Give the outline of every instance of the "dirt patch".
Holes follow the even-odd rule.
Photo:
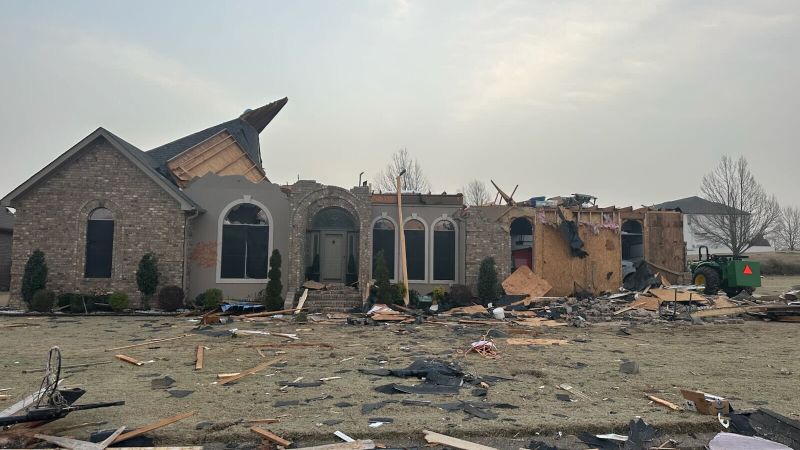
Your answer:
[[[678,388],[696,389],[729,397],[736,408],[764,406],[796,419],[800,411],[794,395],[800,364],[796,342],[800,336],[799,324],[748,322],[742,325],[682,325],[627,327],[632,336],[618,336],[615,324],[582,328],[562,327],[531,332],[531,336],[568,340],[569,346],[509,346],[499,337],[500,358],[491,360],[463,352],[487,330],[477,326],[360,326],[295,324],[276,321],[265,324],[236,323],[212,328],[222,336],[200,335],[120,351],[149,364],[137,367],[114,360],[114,353],[103,349],[191,332],[195,324],[181,318],[102,317],[0,318],[0,324],[28,322],[39,326],[0,329],[0,388],[10,388],[13,396],[18,398],[38,388],[40,374],[22,374],[23,369],[42,367],[50,345],[60,345],[65,365],[112,360],[111,364],[66,370],[67,385],[80,385],[88,391],[82,402],[126,400],[126,406],[76,412],[43,430],[87,422],[108,420],[107,429],[122,425],[134,427],[185,411],[197,411],[195,416],[153,433],[160,445],[254,440],[244,422],[219,431],[195,430],[199,422],[217,423],[245,419],[280,418],[281,422],[266,427],[284,437],[308,443],[330,443],[336,429],[358,438],[405,439],[430,429],[457,436],[505,436],[568,433],[578,430],[625,432],[629,419],[640,415],[658,428],[680,432],[717,430],[716,419],[689,412],[673,412],[647,402],[644,391],[679,404]],[[492,381],[486,395],[478,397],[470,385],[454,396],[379,393],[375,388],[391,383],[411,385],[418,381],[360,373],[358,368],[405,368],[417,357],[431,357],[459,364],[467,373],[513,379]],[[285,342],[276,336],[231,337],[223,331],[234,328],[299,334],[301,342],[324,342],[336,348],[302,347],[261,350],[263,357],[250,344]],[[482,419],[461,410],[449,412],[439,406],[459,401],[511,405],[491,408],[496,419]],[[216,384],[216,374],[244,371],[275,357],[287,361],[224,387]],[[623,359],[638,361],[641,371],[636,375],[621,374],[618,367]],[[338,376],[317,386],[280,388],[301,376],[303,383]],[[196,345],[206,345],[204,370],[194,371]],[[556,388],[565,382],[589,397],[589,401]],[[370,417],[392,418],[393,422],[378,428],[368,427]],[[154,389],[152,380],[167,377],[176,380],[166,389]],[[361,406],[386,400],[396,400],[363,415]],[[193,391],[182,397],[170,395],[169,390]],[[84,439],[90,430],[77,430],[73,434]],[[568,394],[573,401],[561,401],[555,394]],[[408,401],[431,400],[431,405]]]

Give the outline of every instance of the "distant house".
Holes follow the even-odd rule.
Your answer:
[[[682,212],[684,224],[683,228],[687,254],[689,257],[696,256],[700,246],[708,246],[710,254],[730,254],[731,250],[718,244],[709,242],[700,236],[696,223],[704,217],[716,215],[747,215],[748,213],[731,208],[721,203],[711,201],[695,196],[666,202],[655,205],[651,208],[662,210],[677,210]],[[754,240],[754,245],[744,253],[762,253],[775,251],[772,246],[763,236]]]
[[[6,207],[0,207],[0,292],[4,292],[10,290],[11,251],[12,245],[12,240],[15,217]]]

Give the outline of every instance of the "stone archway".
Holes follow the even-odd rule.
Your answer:
[[[291,186],[290,201],[291,203],[289,257],[288,287],[290,292],[297,291],[306,278],[306,256],[309,251],[308,232],[314,218],[319,212],[329,208],[339,208],[351,216],[354,222],[353,233],[357,240],[357,271],[356,275],[358,288],[362,293],[369,279],[369,266],[371,258],[371,232],[370,228],[371,210],[370,193],[368,189],[356,188],[350,191],[338,187],[322,185],[312,181],[301,181]]]

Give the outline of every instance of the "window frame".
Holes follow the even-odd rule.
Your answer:
[[[459,275],[459,231],[457,222],[451,217],[445,214],[433,221],[431,226],[430,247],[430,257],[431,261],[430,268],[430,284],[443,284],[450,285],[458,283]],[[453,254],[454,260],[454,273],[453,280],[438,280],[434,278],[435,240],[435,229],[437,224],[444,221],[450,222],[453,226],[454,238],[454,250]]]
[[[116,235],[117,222],[113,211],[105,206],[100,205],[91,209],[86,215],[84,231],[84,239],[83,278],[86,280],[106,280],[113,279],[114,275],[114,263]],[[111,238],[108,276],[90,276],[87,272],[89,265],[89,235],[90,223],[94,221],[97,222],[111,222]],[[108,211],[111,217],[110,219],[92,219],[92,214],[101,209]]]
[[[374,238],[374,232],[376,223],[382,219],[385,219],[392,223],[393,227],[394,241],[394,256],[393,273],[390,274],[390,282],[395,283],[399,280],[398,272],[399,268],[398,259],[399,261],[399,227],[396,220],[385,212],[382,213],[382,214],[374,218],[370,226],[370,234],[371,242]],[[370,279],[374,280],[373,270],[374,266],[374,248],[371,244],[370,249]]]
[[[268,265],[274,246],[273,242],[275,233],[274,226],[274,221],[270,211],[264,204],[254,199],[250,195],[243,198],[232,201],[223,208],[218,218],[217,236],[216,275],[216,283],[221,284],[243,283],[248,284],[262,284],[267,282],[268,278],[259,279],[249,278],[222,278],[221,274],[222,268],[222,245],[224,221],[231,209],[240,204],[251,204],[261,209],[265,214],[267,219],[268,235],[267,258]]]
[[[404,219],[403,225],[403,232],[406,233],[406,224],[413,220],[419,221],[423,226],[423,234],[424,238],[423,247],[425,253],[424,256],[423,279],[408,279],[409,284],[427,284],[432,277],[428,274],[433,264],[429,264],[430,254],[429,247],[431,244],[431,240],[429,236],[431,229],[423,218],[416,213],[414,213]],[[407,265],[408,248],[407,241],[406,244],[406,263]]]

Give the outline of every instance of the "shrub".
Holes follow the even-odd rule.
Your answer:
[[[40,289],[34,293],[30,303],[30,309],[34,311],[41,312],[51,312],[53,307],[55,303],[56,297],[54,292],[50,290],[44,289]]]
[[[56,302],[58,307],[71,306],[74,300],[80,301],[82,295],[75,293],[64,293],[58,295]]]
[[[109,298],[108,303],[113,311],[118,312],[128,308],[129,304],[129,299],[127,294],[120,292],[116,292],[111,294]]]
[[[142,295],[143,305],[145,309],[150,309],[149,301],[156,292],[159,281],[159,276],[157,264],[157,257],[152,253],[146,253],[141,259],[138,265],[138,269],[136,275],[137,286]]]
[[[393,295],[393,289],[389,280],[390,278],[383,250],[380,250],[375,256],[375,265],[373,273],[375,280],[376,294],[378,302],[386,304],[392,303]]]
[[[276,248],[271,254],[269,262],[270,268],[268,272],[268,276],[269,280],[266,286],[264,296],[264,302],[265,308],[269,311],[274,311],[282,309],[283,305],[283,299],[281,296],[282,291],[281,272],[281,254]]]
[[[204,310],[214,310],[219,307],[223,300],[223,292],[219,289],[214,288],[206,290],[202,295],[202,302],[197,304]]]
[[[438,303],[444,300],[446,292],[444,288],[442,287],[435,287],[432,292],[432,298],[433,302]]]
[[[450,288],[449,295],[451,302],[456,306],[469,306],[472,302],[473,294],[470,287],[466,285],[458,284],[453,284]]]
[[[761,263],[761,275],[800,275],[800,263],[779,260],[774,258],[771,258]]]
[[[169,312],[173,312],[184,306],[184,292],[179,286],[165,286],[158,292],[158,304],[160,309]]]
[[[32,301],[34,294],[40,290],[45,289],[47,280],[48,270],[44,254],[41,250],[37,249],[31,255],[27,261],[24,270],[21,289],[23,300],[30,305]]]
[[[405,287],[401,282],[397,284],[391,285],[391,292],[390,303],[400,305],[404,305],[404,301]]]
[[[487,257],[482,260],[479,270],[478,283],[477,289],[479,299],[484,303],[495,301],[501,295],[501,289],[498,277],[495,260],[491,257]]]

